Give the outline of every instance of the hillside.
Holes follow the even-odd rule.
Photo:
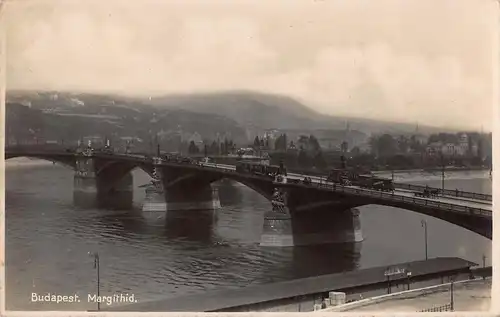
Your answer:
[[[32,139],[35,135],[40,139],[75,141],[84,136],[118,137],[133,136],[142,139],[146,142],[151,139],[151,132],[160,132],[167,138],[171,135],[181,135],[185,138],[196,132],[208,139],[214,140],[219,135],[227,135],[237,142],[245,143],[247,139],[244,129],[233,120],[219,115],[197,113],[179,109],[165,109],[157,110],[150,106],[141,104],[136,101],[114,100],[104,96],[58,94],[56,99],[53,94],[42,94],[33,96],[21,98],[17,96],[8,99],[6,107],[6,130],[8,139]]]
[[[229,134],[237,143],[245,143],[252,140],[256,134],[260,134],[267,129],[278,129],[284,131],[295,131],[308,134],[315,134],[319,130],[328,130],[343,131],[348,121],[352,131],[356,130],[365,135],[384,132],[395,133],[410,133],[415,131],[415,125],[355,118],[335,117],[324,115],[316,112],[295,99],[286,96],[243,91],[185,94],[177,94],[160,97],[146,98],[134,98],[110,95],[102,95],[85,93],[35,92],[9,91],[7,97],[9,104],[15,103],[29,105],[28,109],[40,111],[48,131],[53,131],[47,126],[52,126],[55,132],[46,132],[58,135],[70,127],[69,135],[113,133],[119,135],[136,136],[149,139],[149,131],[163,131],[171,134],[181,130],[186,134],[197,132],[204,138],[213,139],[218,135]],[[420,126],[420,132],[429,133],[444,130],[435,128]],[[10,119],[10,126],[22,123],[18,120]],[[33,119],[28,128],[38,125]]]
[[[259,130],[272,128],[281,129],[295,129],[299,130],[308,129],[344,129],[348,121],[350,127],[368,134],[385,132],[394,133],[407,133],[415,131],[415,125],[403,123],[387,122],[377,120],[331,116],[318,113],[296,100],[286,96],[244,91],[230,91],[228,92],[184,94],[171,95],[141,100],[141,102],[161,108],[174,108],[200,112],[217,114],[230,117],[243,126],[251,130]],[[421,126],[419,128],[420,132],[431,133],[445,130],[440,128]]]

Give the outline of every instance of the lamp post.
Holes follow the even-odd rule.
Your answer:
[[[407,290],[410,290],[410,280],[412,273],[413,272],[409,271],[406,273],[407,279]]]
[[[428,237],[427,228],[427,224],[426,220],[421,219],[421,225],[424,229],[424,234],[425,252],[425,259],[428,260]]]
[[[483,254],[482,258],[483,266],[483,270],[482,277],[484,281],[486,273],[485,269],[486,259],[486,255]]]
[[[442,152],[441,151],[441,156],[440,154],[441,160],[441,175],[442,173],[441,182],[442,188],[441,195],[444,196],[444,191],[445,187],[444,183],[445,179],[445,171],[444,156]]]
[[[454,311],[454,279],[452,276],[450,279],[450,307],[451,311]]]
[[[97,309],[99,312],[100,308],[100,275],[99,258],[99,254],[96,252],[88,252],[88,255],[94,258],[94,269],[98,270],[97,271],[97,299],[98,297],[97,305]]]
[[[390,294],[391,292],[391,286],[390,279],[390,275],[387,274],[386,276],[387,280],[387,294]]]

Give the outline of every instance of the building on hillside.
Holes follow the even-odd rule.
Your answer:
[[[188,140],[189,144],[192,140],[197,147],[203,146],[203,140],[201,136],[198,132],[194,132],[189,138]]]
[[[417,134],[413,135],[414,138],[417,143],[422,144],[426,144],[428,141],[428,137],[424,135],[420,134]]]
[[[274,149],[276,141],[280,135],[279,131],[275,129],[265,130],[263,137],[262,137],[267,144],[270,149]]]
[[[462,133],[459,137],[458,146],[461,148],[461,152],[465,153],[462,155],[465,155],[469,150],[469,141],[470,141],[467,135],[468,134]]]
[[[426,153],[431,156],[435,155],[439,155],[441,154],[445,156],[462,156],[466,154],[468,149],[464,147],[460,144],[449,143],[437,142],[433,142],[426,147]]]

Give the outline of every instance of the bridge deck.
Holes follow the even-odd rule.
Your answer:
[[[485,209],[490,211],[492,210],[491,206],[492,204],[490,200],[486,200],[463,197],[455,197],[454,192],[449,190],[450,194],[445,193],[445,195],[434,198],[423,198],[433,201],[467,207]],[[306,176],[310,177],[313,184],[326,184],[326,177],[313,176],[295,173],[288,173],[287,177],[293,179],[302,180]],[[405,188],[396,188],[395,195],[400,195],[408,197],[414,197],[414,192],[419,191]],[[218,168],[231,171],[235,171],[235,166],[225,164],[205,163],[204,166]],[[360,190],[376,192],[376,191],[355,186],[345,186],[347,187]],[[420,186],[407,184],[418,189],[424,186]]]
[[[263,285],[251,286],[238,289],[222,290],[167,299],[113,307],[105,309],[109,311],[138,311],[201,312],[216,311],[241,306],[313,294],[325,293],[331,291],[339,291],[358,288],[375,284],[387,282],[384,273],[388,267],[384,266],[360,270],[299,279]],[[445,257],[419,261],[402,263],[390,266],[393,267],[404,268],[412,272],[412,278],[447,272],[454,272],[470,268],[478,264],[463,259],[451,257]],[[394,277],[393,281],[399,279]]]
[[[428,202],[432,204],[447,204],[437,206],[438,208],[461,212],[466,212],[483,214],[489,216],[485,214],[492,211],[491,195],[487,195],[475,193],[459,192],[462,197],[456,197],[454,191],[450,190],[445,190],[443,195],[433,198],[427,198],[419,197],[413,201],[416,203]],[[395,200],[402,200],[408,202],[415,197],[413,192],[422,190],[423,186],[407,184],[395,184],[397,185],[393,195]],[[148,161],[145,156],[137,154],[107,153],[95,152],[95,156],[112,159],[114,158],[141,163]],[[50,156],[55,154],[67,156],[76,155],[75,153],[64,152],[60,151],[27,151],[18,152],[6,150],[6,158],[18,155],[26,155],[41,156],[46,155]],[[301,180],[306,176],[311,178],[313,185],[325,187],[324,185],[332,185],[334,184],[325,182],[326,177],[323,177],[293,173],[289,173],[287,178]],[[200,165],[193,165],[193,168],[214,168],[222,171],[235,172],[235,166],[226,164],[204,163]],[[363,195],[378,196],[380,192],[355,186],[346,186],[347,189],[354,190],[359,194]],[[165,162],[165,164],[186,166],[186,163]],[[380,194],[380,197],[387,199],[392,199],[386,195]],[[468,210],[468,208],[474,208],[475,210]]]

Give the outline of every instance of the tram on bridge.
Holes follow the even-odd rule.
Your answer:
[[[259,175],[266,176],[274,178],[278,175],[286,175],[286,170],[282,164],[278,165],[271,165],[263,164],[259,162],[251,161],[239,161],[236,165],[236,172],[241,173]]]
[[[357,170],[353,169],[332,169],[327,177],[327,181],[340,184],[345,186],[349,186],[353,185],[368,189],[392,192],[395,188],[392,179],[377,177],[370,175],[361,175]]]

